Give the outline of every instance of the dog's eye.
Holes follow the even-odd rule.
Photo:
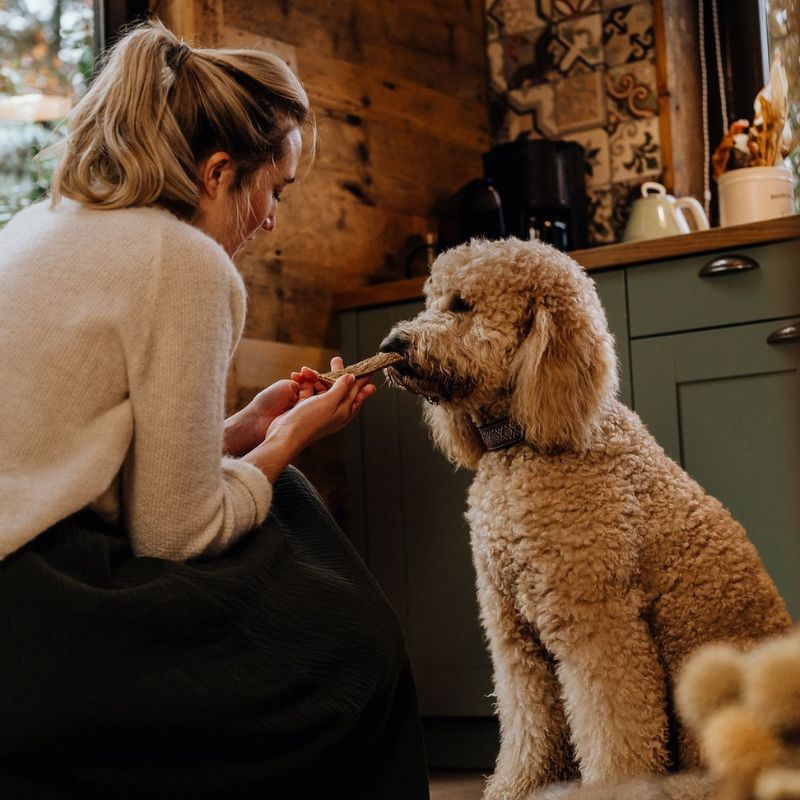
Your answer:
[[[457,294],[451,299],[448,311],[455,313],[465,313],[472,310],[472,306],[464,298]]]

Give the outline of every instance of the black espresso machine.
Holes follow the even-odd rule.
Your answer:
[[[585,183],[585,158],[583,148],[574,141],[542,140],[518,140],[496,146],[483,156],[485,178],[499,195],[505,234],[523,239],[537,238],[547,242],[562,250],[574,250],[587,246],[587,205]]]

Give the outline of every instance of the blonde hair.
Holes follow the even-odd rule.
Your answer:
[[[237,169],[234,189],[248,188],[259,166],[280,160],[285,135],[295,127],[310,130],[312,158],[316,143],[316,128],[304,86],[283,61],[273,54],[255,50],[193,49],[176,38],[160,21],[152,20],[134,28],[110,50],[104,66],[88,92],[70,113],[64,154],[54,176],[51,194],[54,204],[63,196],[103,209],[156,204],[166,207],[183,219],[191,219],[199,203],[198,164],[213,152],[224,151],[233,158]]]

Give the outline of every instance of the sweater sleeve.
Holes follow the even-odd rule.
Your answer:
[[[226,375],[232,351],[242,331],[245,309],[245,292],[241,279],[225,253],[201,233],[189,230],[179,237],[164,235],[161,255],[155,259],[150,318],[140,337],[144,343],[129,370],[130,396],[134,419],[133,443],[124,471],[123,512],[135,553],[177,560],[222,552],[244,533],[264,521],[271,501],[271,485],[261,471],[248,462],[222,456]]]

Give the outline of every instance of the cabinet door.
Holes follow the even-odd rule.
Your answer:
[[[382,385],[383,377],[378,377],[379,392],[367,402],[355,424],[349,428],[348,453],[349,526],[353,538],[393,606],[403,627],[415,676],[423,715],[447,717],[492,715],[493,711],[488,697],[492,691],[491,668],[479,621],[468,527],[464,518],[467,491],[473,473],[454,469],[441,454],[435,451],[421,417],[420,398]],[[395,321],[414,316],[423,306],[419,303],[406,303],[349,313],[342,316],[343,348],[348,362],[373,354]]]
[[[615,339],[618,358],[620,377],[619,399],[628,407],[632,407],[630,352],[629,343],[626,280],[625,270],[620,269],[600,272],[591,272],[591,276],[595,283],[599,297],[606,312],[609,328]]]
[[[785,600],[794,619],[800,619],[800,343],[767,344],[768,335],[786,323],[776,321],[632,341],[631,347],[635,408],[656,439],[674,459],[711,494],[719,498],[744,525]]]

